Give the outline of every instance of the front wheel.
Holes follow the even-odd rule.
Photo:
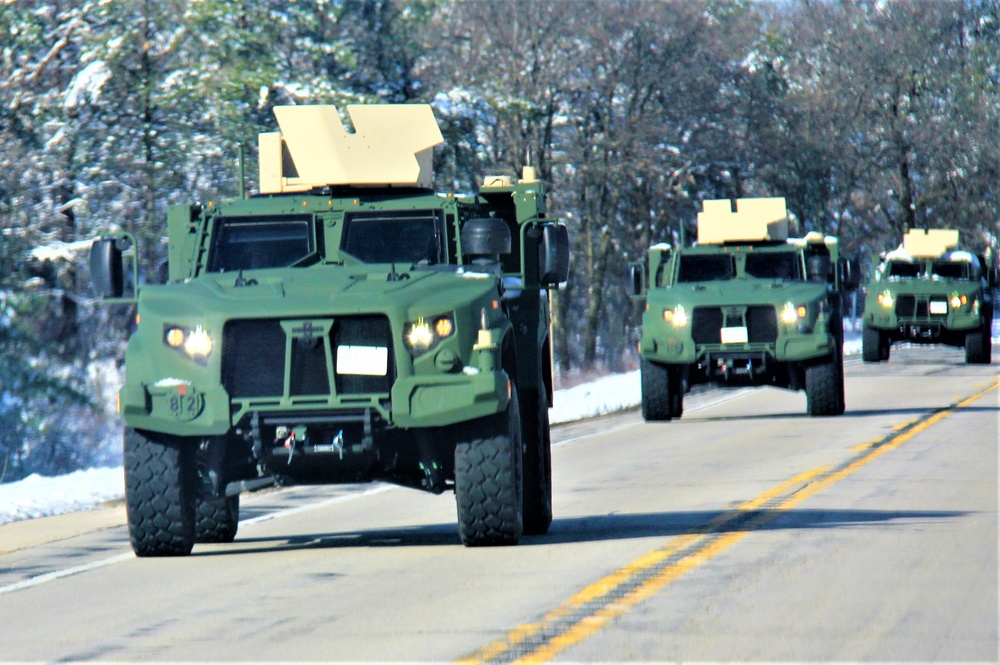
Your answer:
[[[543,535],[547,533],[552,520],[551,444],[548,412],[549,404],[547,390],[541,381],[537,394],[526,393],[521,414],[524,442],[523,460],[524,472],[523,488],[524,496],[523,518],[524,522],[523,533],[529,535]]]
[[[641,358],[640,363],[641,405],[643,419],[647,421],[668,421],[675,417],[679,417],[683,410],[682,397],[679,393],[679,383],[675,377],[679,373],[668,366]]]
[[[504,412],[478,421],[460,435],[455,451],[455,486],[459,532],[462,543],[467,547],[506,545],[517,545],[524,529],[523,506],[523,483],[521,426],[517,390],[511,382],[511,397]]]
[[[130,540],[135,554],[140,557],[163,556],[182,556],[191,553],[195,539],[195,503],[196,483],[195,448],[179,441],[126,428],[123,455],[127,511]]]
[[[827,360],[810,365],[806,368],[805,377],[805,385],[807,401],[807,408],[809,416],[829,416],[842,415],[845,410],[843,380],[844,382],[842,360],[840,353],[834,352]]]
[[[992,359],[992,349],[990,336],[984,328],[966,334],[965,343],[966,363],[971,364],[990,364]]]

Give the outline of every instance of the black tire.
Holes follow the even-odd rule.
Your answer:
[[[512,383],[510,400],[504,412],[480,421],[467,434],[461,434],[455,450],[455,486],[459,533],[462,543],[467,547],[513,545],[517,544],[523,532],[523,492],[522,443],[519,404],[516,386]]]
[[[165,556],[184,556],[191,552],[195,539],[195,473],[194,446],[149,435],[127,428],[125,432],[123,457],[125,477],[126,501],[130,539],[135,554],[140,557]]]
[[[195,539],[197,543],[228,543],[234,540],[238,529],[240,497],[236,495],[229,497],[208,496],[204,495],[198,499],[196,512]]]
[[[666,366],[641,358],[640,362],[641,402],[642,415],[645,421],[670,421],[675,410],[672,398],[671,373]]]
[[[809,416],[835,416],[844,414],[843,372],[841,355],[835,351],[827,360],[807,366],[805,374],[805,385],[807,401],[807,408]]]
[[[684,395],[686,391],[683,377],[684,373],[682,367],[668,367],[668,381],[670,386],[671,408],[671,417],[674,419],[680,419],[683,414],[683,405]]]
[[[524,501],[523,514],[523,533],[527,535],[543,535],[547,533],[552,520],[551,442],[548,413],[549,403],[546,389],[543,383],[535,393],[525,393],[521,411],[522,435],[524,439],[523,454],[524,475],[523,486]]]
[[[883,355],[883,333],[876,329],[871,328],[866,325],[863,329],[862,342],[862,358],[864,362],[869,363],[880,362],[884,360]]]
[[[971,364],[991,364],[992,350],[990,336],[982,329],[974,331],[967,333],[965,337],[965,343],[966,363]]]

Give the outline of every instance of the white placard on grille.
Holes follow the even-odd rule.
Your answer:
[[[343,374],[377,376],[385,376],[387,372],[388,347],[355,346],[343,345],[337,348],[336,370],[338,374]]]

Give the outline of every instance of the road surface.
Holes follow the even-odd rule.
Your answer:
[[[526,537],[517,548],[465,549],[458,542],[453,499],[385,485],[292,488],[243,496],[243,521],[234,544],[197,546],[188,558],[138,560],[130,552],[121,507],[0,527],[0,659],[8,661],[378,661],[468,662],[743,661],[998,661],[998,452],[1000,417],[998,366],[967,366],[961,351],[938,348],[895,349],[889,364],[847,363],[847,414],[834,418],[807,418],[804,394],[765,388],[689,394],[682,420],[648,425],[634,411],[557,428],[553,453],[555,519],[548,536]]]

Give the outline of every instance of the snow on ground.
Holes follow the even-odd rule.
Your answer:
[[[0,484],[0,524],[58,514],[95,508],[107,501],[121,499],[125,493],[122,467],[90,469],[56,477],[43,477],[35,475],[14,483]],[[557,391],[554,400],[555,406],[550,412],[550,421],[554,424],[578,420],[637,406],[640,402],[639,371],[609,376],[571,388]],[[846,331],[844,350],[846,355],[857,355],[861,353],[860,325]],[[1000,318],[994,322],[993,344],[1000,344]]]

